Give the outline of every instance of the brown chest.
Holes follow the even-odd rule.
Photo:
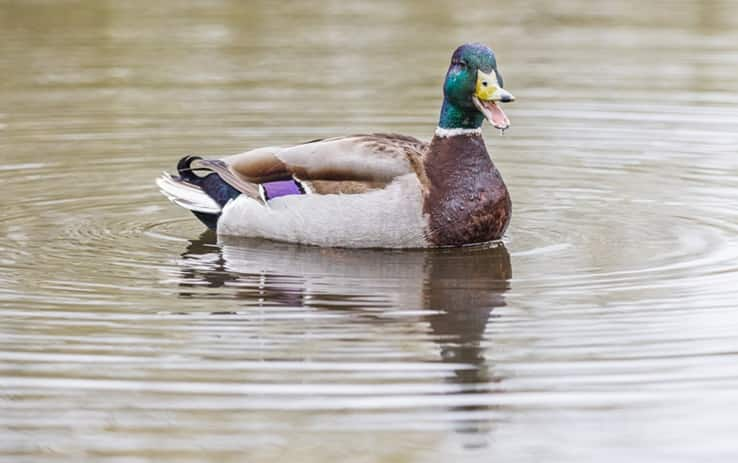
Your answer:
[[[444,138],[434,138],[424,164],[427,181],[425,194],[424,211],[428,217],[428,239],[435,245],[461,245],[495,240],[501,238],[509,223],[511,212],[511,203],[508,191],[500,174],[491,161],[481,136],[455,136]]]

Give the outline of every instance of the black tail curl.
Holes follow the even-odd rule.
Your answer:
[[[197,171],[209,172],[209,170],[205,168],[192,167],[192,162],[203,159],[201,157],[188,155],[179,160],[177,164],[177,170],[181,179],[186,182],[197,186],[216,202],[222,208],[230,201],[238,197],[241,193],[223,180],[214,172],[201,176],[196,174]],[[220,214],[211,214],[192,211],[195,216],[209,228],[215,231]]]

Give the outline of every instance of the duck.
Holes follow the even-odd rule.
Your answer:
[[[454,247],[493,242],[502,238],[510,222],[512,209],[510,194],[486,147],[481,127],[485,120],[502,132],[511,124],[500,104],[516,100],[505,88],[493,49],[481,43],[465,43],[454,50],[443,84],[443,98],[438,125],[430,142],[395,133],[371,133],[323,138],[293,145],[267,146],[220,158],[187,155],[178,161],[176,174],[163,173],[155,180],[161,193],[175,204],[189,210],[207,227],[221,235],[259,238],[326,247],[366,248],[421,248]]]

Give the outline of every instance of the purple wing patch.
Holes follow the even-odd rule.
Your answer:
[[[265,199],[270,200],[278,197],[290,195],[300,195],[305,193],[305,192],[302,186],[298,181],[290,179],[290,180],[277,181],[262,183]]]

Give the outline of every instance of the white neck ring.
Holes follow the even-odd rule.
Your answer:
[[[447,128],[437,127],[435,133],[436,136],[446,138],[444,137],[449,137],[463,135],[482,135],[482,131],[481,127],[472,129],[468,128]]]

